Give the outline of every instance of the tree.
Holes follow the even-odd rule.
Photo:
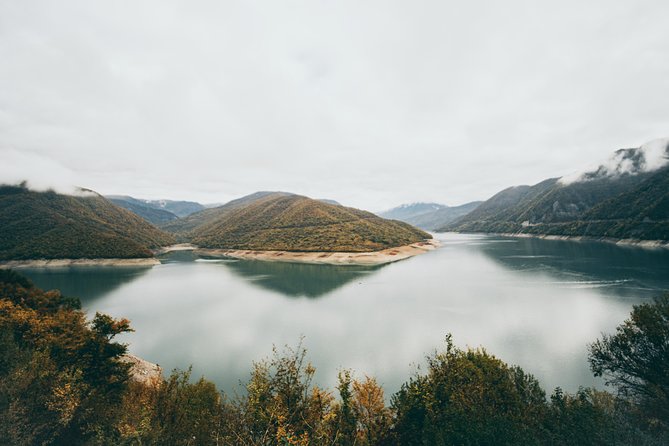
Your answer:
[[[353,382],[353,408],[358,427],[357,440],[356,444],[368,446],[378,444],[390,427],[390,412],[385,403],[383,388],[377,383],[376,379],[366,376],[362,382],[357,380]]]
[[[334,398],[330,392],[322,390],[312,382],[316,370],[306,359],[306,351],[300,344],[296,349],[287,348],[282,355],[274,348],[273,358],[255,363],[249,381],[246,385],[246,395],[230,404],[230,427],[232,435],[237,440],[234,444],[261,445],[316,445],[333,443],[333,421],[336,416],[334,408]]]
[[[396,414],[394,429],[394,444],[415,445],[531,444],[536,443],[537,432],[546,408],[545,394],[535,379],[516,367],[510,367],[482,349],[462,351],[454,347],[450,335],[446,339],[446,351],[428,357],[428,370],[426,375],[418,375],[403,385],[400,391],[392,397],[392,406]]]
[[[589,346],[589,359],[591,368],[595,375],[605,377],[608,384],[615,386],[622,395],[630,398],[640,405],[651,424],[659,424],[669,428],[669,293],[663,296],[655,299],[653,303],[634,306],[630,318],[617,328],[615,335],[606,335]]]
[[[88,323],[76,300],[64,298],[58,291],[44,292],[13,273],[1,273],[0,281],[0,444],[85,444],[114,436],[115,422],[128,378],[129,365],[119,359],[126,351],[126,346],[112,341],[116,335],[131,330],[127,320],[114,320],[108,316],[97,314],[92,323]]]

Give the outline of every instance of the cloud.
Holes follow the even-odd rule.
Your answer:
[[[54,160],[34,153],[19,151],[15,149],[0,149],[0,158],[2,162],[0,166],[0,184],[18,184],[26,181],[28,188],[39,191],[44,191],[50,189],[66,194],[73,194],[78,193],[78,189],[75,185],[75,173]]]
[[[669,14],[669,3],[661,1],[581,2],[573,0],[552,4],[524,2],[418,2],[369,1],[313,2],[160,1],[99,3],[79,0],[0,2],[0,146],[50,159],[74,176],[79,185],[107,193],[220,202],[259,190],[286,190],[374,210],[392,207],[402,202],[431,201],[453,205],[487,197],[509,185],[535,182],[569,172],[577,166],[605,158],[614,148],[636,146],[651,135],[668,135],[669,92],[669,31],[662,20]]]
[[[607,177],[616,177],[627,174],[634,175],[653,171],[661,168],[665,166],[669,163],[669,138],[663,138],[654,140],[643,145],[638,148],[617,150],[609,159],[602,164],[574,173],[564,176],[559,179],[560,183],[566,185],[574,183]]]

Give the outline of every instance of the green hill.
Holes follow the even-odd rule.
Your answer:
[[[327,203],[302,196],[278,192],[261,192],[229,203],[219,208],[205,210],[190,216],[177,227],[173,222],[163,227],[180,232],[182,237],[201,247],[229,249],[348,252],[365,252],[405,245],[431,238],[431,235],[402,222],[383,219],[369,212]]]
[[[107,258],[139,258],[152,256],[150,249],[169,244],[174,241],[173,236],[162,231],[131,212],[116,206],[98,194],[88,191],[79,196],[64,195],[53,192],[35,192],[21,186],[0,186],[0,259]]]

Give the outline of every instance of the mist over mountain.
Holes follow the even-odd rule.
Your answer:
[[[669,199],[668,174],[669,140],[662,139],[631,149],[617,150],[610,159],[595,168],[562,178],[552,178],[531,186],[518,186],[505,189],[484,202],[476,210],[440,229],[464,232],[520,233],[577,236],[668,240],[669,236]]]
[[[669,164],[669,138],[662,138],[647,143],[637,148],[621,149],[617,150],[608,160],[596,167],[559,178],[561,183],[567,185],[576,182],[590,181],[605,178],[616,178],[625,175],[635,175],[655,171]]]

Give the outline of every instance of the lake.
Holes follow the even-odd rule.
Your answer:
[[[211,261],[195,260],[190,252],[174,252],[158,266],[141,268],[92,267],[23,270],[40,288],[60,288],[66,295],[79,297],[90,316],[97,311],[130,319],[136,332],[123,336],[131,352],[168,370],[193,366],[194,377],[205,376],[227,392],[234,392],[248,377],[253,362],[271,354],[272,346],[296,346],[303,335],[309,360],[317,367],[316,382],[333,389],[340,369],[352,368],[357,376],[374,375],[389,393],[396,392],[431,352],[442,347],[445,335],[451,332],[457,347],[483,347],[503,360],[535,375],[549,393],[556,385],[573,392],[580,386],[603,386],[602,381],[593,377],[587,365],[587,345],[605,332],[612,332],[628,315],[633,305],[648,301],[669,287],[669,251],[618,246],[606,243],[507,238],[481,235],[436,234],[443,246],[427,254],[380,267],[314,265],[227,260]]]

